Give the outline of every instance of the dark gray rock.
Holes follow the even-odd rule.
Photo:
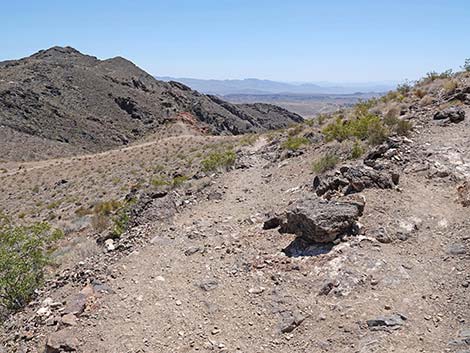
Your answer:
[[[451,122],[456,123],[463,121],[465,118],[465,112],[462,108],[458,107],[452,107],[436,112],[434,115],[434,120],[447,120]]]
[[[352,167],[344,166],[340,168],[339,173],[320,175],[315,177],[313,183],[313,187],[317,195],[322,196],[329,192],[339,191],[344,195],[360,192],[368,188],[390,189],[395,187],[399,181],[399,177],[397,173],[385,171],[378,171],[367,166],[356,166]]]
[[[311,197],[296,202],[289,207],[285,214],[279,231],[282,233],[288,233],[295,234],[307,241],[317,243],[326,243],[334,241],[340,235],[352,232],[354,224],[362,213],[363,206],[359,201],[355,202],[325,200],[315,197]]]
[[[177,207],[177,197],[175,193],[171,192],[170,193],[164,192],[150,192],[148,193],[143,193],[129,211],[130,218],[129,227],[133,227],[144,224],[156,221],[162,221],[170,219],[176,213]]]
[[[378,242],[387,244],[393,242],[393,237],[389,234],[385,228],[381,227],[378,228],[369,232],[369,235],[377,240]]]
[[[184,253],[186,256],[190,256],[196,253],[201,251],[203,249],[200,247],[192,246],[194,247],[191,247],[185,250]]]
[[[399,314],[398,314],[392,314],[394,315],[386,316],[381,316],[375,319],[367,320],[367,324],[370,330],[388,330],[392,329],[392,330],[400,328],[404,323],[404,321],[408,319],[403,315]]]
[[[455,346],[470,346],[470,327],[465,327],[467,328],[463,328],[459,333],[458,337],[450,341],[449,344]]]
[[[456,244],[452,244],[447,247],[447,253],[451,255],[462,255],[466,254],[467,251],[466,250],[465,244],[461,243],[454,243]]]
[[[219,285],[217,280],[213,279],[207,279],[200,283],[199,284],[198,286],[204,291],[210,291],[216,289],[218,286]]]
[[[300,311],[294,310],[296,311],[285,311],[281,313],[280,331],[283,333],[289,333],[296,329],[306,318]]]

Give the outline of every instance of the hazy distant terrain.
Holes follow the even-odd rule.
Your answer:
[[[394,85],[390,83],[365,83],[339,84],[324,82],[319,84],[313,83],[290,83],[256,79],[230,80],[208,80],[188,78],[156,77],[164,81],[175,81],[180,82],[200,92],[207,94],[217,95],[232,103],[265,103],[274,104],[308,118],[318,114],[332,112],[340,108],[348,107],[356,103],[361,99],[367,99],[371,97],[380,95],[393,89]]]
[[[208,94],[224,95],[235,94],[277,94],[281,93],[298,94],[354,94],[360,92],[386,92],[395,88],[396,84],[391,82],[379,83],[372,82],[370,83],[333,83],[329,82],[313,83],[291,83],[257,79],[253,78],[238,80],[209,80],[190,78],[156,77],[157,79],[165,81],[177,81],[189,86],[193,89]]]
[[[224,99],[232,103],[267,103],[276,105],[298,114],[306,118],[312,117],[319,114],[333,112],[341,108],[350,107],[362,99],[368,99],[374,96],[381,95],[378,93],[360,93],[356,94],[329,94],[331,95],[323,94],[232,94],[223,96]]]

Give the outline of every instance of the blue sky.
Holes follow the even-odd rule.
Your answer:
[[[57,45],[70,45],[83,52],[102,58],[125,56],[152,74],[163,76],[210,78],[243,78],[252,77],[288,81],[321,81],[354,82],[415,79],[432,70],[458,69],[466,57],[470,57],[470,0],[413,0],[406,1],[398,0],[331,0],[327,1],[287,0],[109,0],[51,1],[16,0],[2,2],[0,17],[0,60],[23,57],[42,49]]]

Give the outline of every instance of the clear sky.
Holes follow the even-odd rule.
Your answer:
[[[0,9],[0,60],[18,58],[55,45],[70,45],[83,52],[102,58],[124,56],[151,73],[160,76],[211,78],[219,79],[252,77],[288,81],[375,81],[415,79],[432,70],[458,69],[466,57],[470,57],[470,0],[464,0],[321,0],[92,0],[16,0],[2,1]]]

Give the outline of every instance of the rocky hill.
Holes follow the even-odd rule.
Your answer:
[[[237,106],[197,92],[180,83],[158,81],[126,59],[118,57],[102,61],[92,56],[85,55],[70,47],[54,47],[20,60],[12,60],[0,63],[0,122],[1,150],[11,150],[5,159],[37,159],[87,151],[96,152],[127,144],[140,139],[170,124],[180,121],[192,126],[196,131],[214,134],[238,134],[250,132],[260,132],[273,128],[281,128],[303,120],[300,116],[280,108],[266,105],[261,109],[257,106],[245,105]],[[29,151],[23,148],[28,145]]]
[[[430,74],[414,86],[404,85],[383,97],[361,102],[352,107],[280,130],[237,136],[183,135],[153,139],[100,153],[31,162],[0,162],[0,204],[10,223],[0,218],[0,235],[12,241],[0,243],[0,315],[4,321],[0,328],[0,352],[106,352],[194,352],[297,353],[468,352],[470,345],[470,215],[470,72]],[[42,249],[47,262],[33,262],[24,236],[44,229],[43,219],[65,232]],[[242,112],[214,97],[207,98],[238,116]],[[259,104],[251,109],[264,112],[272,109]]]

